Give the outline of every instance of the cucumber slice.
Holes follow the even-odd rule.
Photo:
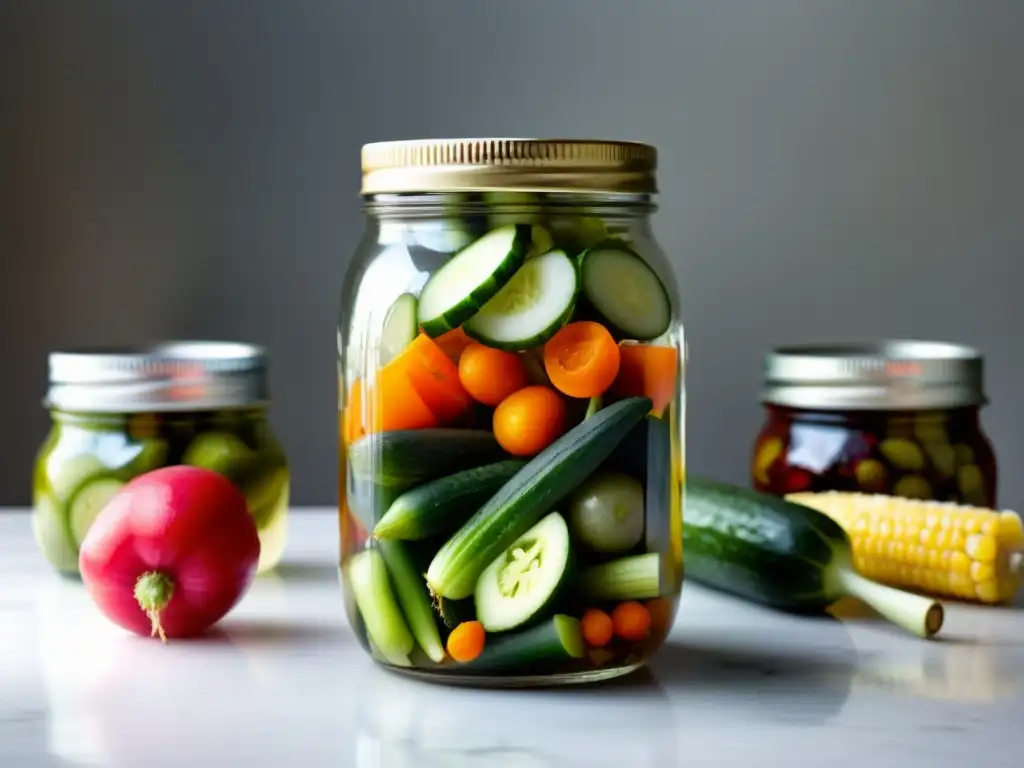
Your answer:
[[[618,243],[606,242],[586,251],[582,257],[582,289],[593,307],[610,323],[631,339],[650,340],[662,335],[670,326],[672,310],[669,295],[658,277],[642,258]]]
[[[399,355],[417,336],[417,300],[412,294],[403,293],[395,301],[389,309],[385,317],[380,345],[380,365],[385,365]]]
[[[540,225],[534,224],[531,228],[531,245],[526,258],[529,259],[545,254],[552,250],[554,243],[552,236],[547,229]]]
[[[290,493],[290,476],[288,470],[280,470],[273,474],[254,491],[252,495],[245,493],[247,502],[257,528],[261,532],[273,523],[279,516],[288,511]]]
[[[565,662],[582,658],[586,650],[579,622],[571,616],[557,614],[546,621],[523,631],[488,638],[484,650],[478,658],[470,662],[452,667],[452,672],[493,673],[509,673],[530,674],[546,670]]]
[[[592,475],[570,497],[570,518],[573,537],[595,553],[619,553],[628,552],[639,543],[644,534],[644,488],[639,481],[628,475],[615,472],[603,472]]]
[[[536,619],[556,596],[567,575],[570,559],[570,542],[568,528],[564,519],[558,512],[552,512],[542,519],[496,558],[482,573],[476,584],[474,596],[477,617],[487,632],[500,632],[510,630]]]
[[[133,456],[122,468],[118,473],[119,477],[126,480],[159,468],[166,464],[169,451],[169,446],[166,440],[154,437],[145,439],[132,447],[136,449]]]
[[[101,478],[87,484],[81,488],[71,501],[69,507],[69,531],[76,546],[80,547],[93,522],[107,504],[121,489],[125,485],[121,481],[111,478]]]
[[[57,501],[64,503],[70,500],[79,489],[93,478],[108,475],[111,469],[92,453],[83,453],[62,461],[52,453],[47,461],[50,487]]]
[[[614,602],[655,598],[660,595],[660,585],[661,565],[658,553],[645,553],[647,554],[630,556],[585,569],[580,575],[581,589],[585,596],[593,600]]]
[[[353,592],[358,609],[366,628],[369,641],[378,650],[387,662],[399,666],[411,666],[408,657],[414,646],[414,640],[394,596],[383,557],[376,549],[368,549],[354,555],[348,565],[348,583]]]
[[[551,251],[527,262],[498,293],[464,324],[463,329],[468,336],[491,347],[508,350],[521,350],[541,345],[554,335],[565,323],[571,315],[578,288],[577,272],[574,264],[563,251]]]
[[[405,618],[419,647],[436,663],[440,663],[445,657],[429,594],[423,579],[418,573],[404,543],[397,541],[378,541],[378,547],[386,565]]]
[[[454,329],[470,318],[505,285],[522,265],[531,242],[531,229],[528,224],[504,226],[493,230],[459,252],[431,276],[421,291],[418,308],[418,323],[425,333],[434,338]]]
[[[70,574],[78,574],[78,552],[69,538],[68,528],[60,506],[47,495],[37,494],[34,500],[32,519],[33,532],[37,545],[47,560],[59,573]]]

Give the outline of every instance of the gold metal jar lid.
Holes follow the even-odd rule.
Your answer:
[[[911,340],[886,340],[872,343],[816,344],[778,347],[767,354],[764,363],[764,387],[761,399],[764,403],[800,409],[821,410],[915,410],[981,406],[987,403],[983,387],[983,357],[976,349],[952,343]]]
[[[593,192],[651,194],[657,193],[655,177],[657,153],[653,146],[637,142],[560,139],[481,138],[477,139],[430,139],[371,143],[362,147],[362,195],[410,193],[488,191],[545,192]]]

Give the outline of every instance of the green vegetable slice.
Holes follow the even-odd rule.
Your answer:
[[[434,662],[440,663],[445,656],[429,595],[423,579],[417,571],[403,543],[398,541],[378,541],[378,547],[386,565],[399,602],[412,633],[420,647]]]
[[[33,531],[37,545],[47,560],[59,573],[70,574],[78,573],[78,553],[70,539],[67,523],[58,503],[47,495],[37,494],[34,499],[32,518]]]
[[[463,327],[466,335],[490,347],[515,351],[537,347],[552,337],[566,322],[571,315],[577,292],[577,273],[574,263],[561,251],[551,251],[528,261]]]
[[[487,632],[499,632],[508,631],[542,616],[545,608],[552,604],[566,578],[570,564],[570,542],[568,528],[564,519],[559,513],[553,511],[514,542],[483,571],[475,586],[475,604],[477,617]]]
[[[69,531],[76,546],[80,547],[95,519],[110,501],[123,487],[125,483],[112,478],[101,478],[87,484],[74,496],[69,506]]]
[[[418,333],[417,322],[417,302],[416,297],[408,293],[403,293],[394,302],[385,316],[380,344],[380,365],[385,365],[399,355],[416,337]]]
[[[517,224],[500,227],[491,231],[459,252],[431,276],[421,291],[418,306],[418,324],[428,336],[437,337],[458,327],[468,320],[503,287],[522,265],[531,241],[530,225]]]
[[[399,666],[411,666],[408,657],[414,646],[414,639],[407,625],[393,593],[384,559],[376,549],[368,549],[353,555],[348,565],[348,582],[352,590],[370,642],[376,647],[387,662]]]
[[[596,601],[620,601],[650,599],[659,596],[661,592],[660,583],[661,566],[659,553],[652,552],[647,554],[629,556],[585,569],[580,575],[580,584],[582,592],[589,598]]]
[[[621,244],[609,241],[591,248],[583,254],[581,269],[583,290],[588,300],[606,321],[618,329],[628,338],[639,340],[651,340],[666,332],[671,322],[672,307],[668,292],[652,268],[639,256]]]

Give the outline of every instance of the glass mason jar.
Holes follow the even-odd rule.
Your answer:
[[[683,377],[685,346],[672,267],[650,233],[656,150],[633,143],[524,140],[443,140],[373,144],[362,148],[365,232],[344,282],[338,331],[340,560],[348,617],[365,649],[380,663],[415,675],[495,686],[528,686],[612,678],[638,668],[661,645],[674,619],[682,581]]]
[[[766,381],[762,398],[767,416],[754,445],[751,467],[752,485],[758,490],[780,495],[803,491],[855,491],[959,503],[996,508],[996,459],[980,420],[980,409],[987,402],[983,391],[981,354],[970,348],[939,342],[889,341],[873,344],[788,346],[777,349],[766,356]]]
[[[261,549],[258,571],[268,571],[280,560],[285,545],[290,478],[287,458],[269,426],[266,357],[261,349],[241,344],[213,342],[175,342],[142,349],[88,349],[54,352],[49,357],[50,385],[45,402],[53,423],[35,461],[33,484],[33,525],[38,545],[51,565],[63,575],[78,576],[78,549],[92,523],[111,497],[132,478],[161,467],[179,464],[204,466],[224,474],[244,492],[260,533]]]

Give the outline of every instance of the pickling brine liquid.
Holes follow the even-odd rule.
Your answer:
[[[367,198],[367,231],[346,280],[339,326],[339,496],[341,572],[348,615],[361,643],[377,662],[392,669],[451,682],[514,687],[613,678],[638,667],[663,643],[675,617],[682,578],[683,332],[675,311],[675,281],[645,222],[650,203],[638,195],[612,200],[591,194],[549,194],[538,192],[426,194],[408,199]]]

